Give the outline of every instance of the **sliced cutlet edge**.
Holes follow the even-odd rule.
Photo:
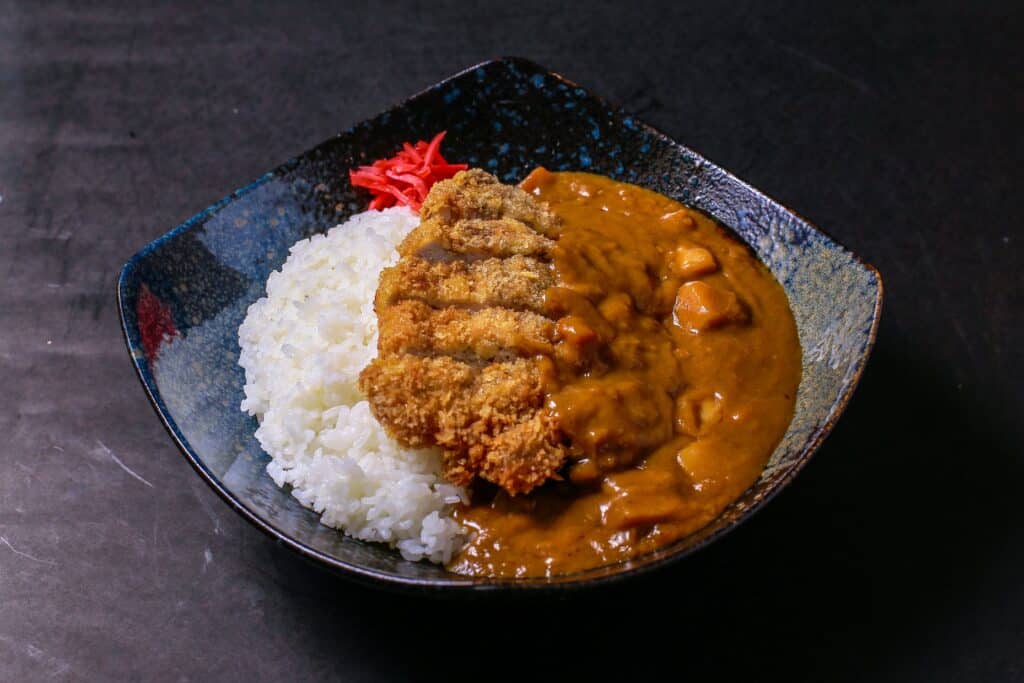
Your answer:
[[[446,449],[467,450],[482,437],[495,435],[539,410],[544,399],[539,363],[533,359],[522,359],[479,366],[444,356],[432,357],[399,354],[373,360],[359,375],[359,389],[367,396],[373,414],[402,445],[414,447],[436,443]]]
[[[523,222],[509,218],[489,219],[463,219],[453,223],[444,223],[436,219],[424,221],[404,239],[397,249],[402,256],[413,256],[428,260],[446,261],[460,258],[470,260],[492,257],[502,258],[517,255],[529,256],[547,260],[556,242],[536,232]]]
[[[420,301],[406,300],[384,308],[379,315],[379,333],[378,350],[381,355],[407,353],[419,355],[447,355],[463,360],[506,360],[543,354],[552,355],[556,327],[553,321],[534,312],[488,307],[476,310],[457,308],[435,309]]]
[[[560,221],[545,205],[517,186],[501,184],[497,178],[479,169],[471,169],[457,173],[453,178],[435,183],[422,205],[420,212],[421,220],[425,221],[436,218],[445,223],[455,222],[464,219],[484,219],[511,218],[520,221],[537,232],[549,237],[558,236]]]
[[[386,307],[404,299],[416,299],[434,307],[503,307],[519,310],[544,311],[545,291],[554,283],[554,274],[548,264],[525,256],[514,256],[504,259],[491,258],[470,262],[459,261],[441,262],[407,257],[382,272],[375,300],[375,310],[380,314]]]
[[[445,479],[458,485],[468,486],[477,476],[501,487],[513,495],[528,493],[535,488],[550,479],[560,479],[559,471],[568,457],[568,450],[560,441],[560,433],[552,418],[538,410],[496,435],[485,437],[468,449],[459,450],[447,449],[443,450],[443,466]]]
[[[458,395],[472,386],[477,369],[465,364],[453,364],[444,377],[445,385],[438,387],[438,370],[413,356],[397,355],[376,358],[359,373],[358,387],[367,398],[373,415],[401,445],[410,447],[435,446],[441,413]]]
[[[560,478],[558,473],[568,457],[567,450],[560,440],[560,433],[553,419],[545,413],[539,411],[528,418],[498,434],[488,445],[486,456],[480,468],[480,477],[503,488],[511,494],[527,493],[547,480]]]

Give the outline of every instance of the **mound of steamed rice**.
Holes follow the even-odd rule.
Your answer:
[[[414,450],[401,447],[386,434],[356,386],[359,373],[376,354],[377,322],[372,303],[381,269],[397,261],[396,245],[419,223],[416,214],[404,207],[361,213],[326,233],[295,243],[283,267],[269,276],[265,297],[252,304],[239,331],[240,362],[246,374],[245,397],[240,408],[260,419],[256,437],[271,459],[266,470],[279,486],[290,485],[297,500],[321,515],[321,522],[362,540],[382,542],[397,548],[406,559],[446,562],[462,544],[466,532],[450,516],[452,505],[464,499],[465,492],[442,480],[440,454],[436,449]]]

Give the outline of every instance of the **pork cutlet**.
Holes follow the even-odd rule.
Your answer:
[[[558,218],[521,188],[501,184],[495,177],[475,168],[435,184],[421,206],[421,223],[400,245],[400,262],[382,273],[375,301],[380,327],[377,358],[361,373],[360,384],[376,417],[401,444],[413,447],[437,445],[443,449],[445,477],[454,484],[467,485],[478,477],[494,483],[513,494],[525,493],[558,474],[568,455],[560,431],[545,407],[544,356],[550,354],[556,333],[554,321],[544,315],[546,290],[555,284],[549,256],[558,234]]]

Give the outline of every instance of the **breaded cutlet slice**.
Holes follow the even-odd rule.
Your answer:
[[[500,486],[512,495],[528,492],[550,479],[560,479],[559,471],[567,459],[567,448],[560,442],[561,436],[553,418],[539,411],[493,436],[484,436],[467,450],[443,450],[444,475],[447,480],[460,485],[469,485],[476,476]]]
[[[568,454],[560,442],[558,431],[543,408],[544,397],[539,360],[529,359],[490,363],[481,367],[444,356],[427,358],[405,354],[398,354],[374,360],[360,375],[359,388],[367,395],[374,414],[401,444],[412,447],[437,444],[444,450],[444,477],[453,483],[465,485],[478,475],[514,493],[527,492],[547,479],[556,477]]]
[[[463,362],[447,356],[425,357],[408,354],[396,354],[374,360],[360,374],[359,387],[367,396],[375,415],[385,424],[393,428],[392,435],[405,446],[417,446],[433,442],[448,449],[464,446],[477,435],[492,435],[532,414],[542,405],[544,397],[538,360],[520,359],[483,365]]]
[[[500,258],[519,255],[548,259],[555,242],[536,232],[523,222],[510,218],[477,219],[470,218],[451,223],[445,223],[437,219],[425,221],[408,235],[397,249],[401,256],[413,256],[428,260],[479,259],[491,257]]]
[[[549,264],[528,257],[516,255],[505,259],[491,258],[475,261],[429,261],[413,257],[402,258],[395,266],[385,269],[381,274],[374,305],[378,314],[393,303],[406,299],[420,300],[434,307],[499,307],[540,312],[544,309],[545,292],[554,282],[554,275]]]
[[[555,279],[550,260],[560,222],[544,205],[518,187],[504,185],[484,171],[472,170],[434,184],[420,211],[421,223],[399,246],[400,261],[381,273],[374,304],[379,324],[378,356],[360,375],[359,388],[367,397],[374,415],[393,437],[406,446],[440,445],[444,455],[444,477],[456,484],[467,485],[479,476],[514,494],[528,492],[550,478],[556,478],[568,455],[556,423],[545,405],[544,371],[552,354],[557,324],[545,315],[546,293]]]
[[[545,205],[517,186],[501,184],[497,178],[479,169],[470,169],[458,173],[453,178],[435,183],[423,202],[420,212],[421,220],[425,222],[435,219],[447,224],[454,223],[464,219],[489,219],[508,218],[518,220],[542,235],[553,237],[558,235],[560,221]]]
[[[474,310],[459,308],[435,309],[420,301],[404,300],[382,309],[378,315],[379,331],[378,351],[381,356],[406,353],[421,355],[444,355],[463,360],[509,360],[513,358],[552,354],[555,334],[555,322],[533,312],[490,307]]]

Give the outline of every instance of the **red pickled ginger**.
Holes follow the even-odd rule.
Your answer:
[[[402,148],[393,158],[375,160],[371,165],[359,167],[349,171],[352,186],[368,189],[373,197],[368,209],[378,210],[401,204],[418,211],[431,187],[437,181],[453,177],[457,172],[468,169],[468,164],[449,164],[440,153],[440,145],[447,132],[442,130],[429,142],[421,140],[414,144],[404,142]]]

